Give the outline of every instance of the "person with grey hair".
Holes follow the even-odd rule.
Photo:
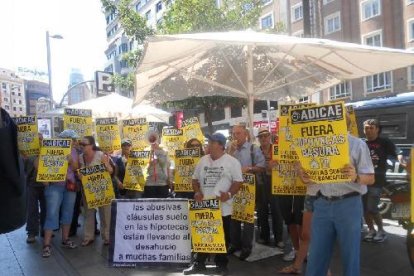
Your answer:
[[[388,157],[397,158],[396,148],[392,141],[384,137],[380,137],[381,127],[377,119],[369,119],[363,122],[364,131],[366,138],[366,143],[369,149],[372,161],[375,171],[375,181],[374,185],[368,187],[368,192],[363,196],[364,210],[364,216],[369,230],[367,234],[364,238],[364,241],[373,242],[381,242],[385,241],[387,237],[383,227],[382,218],[378,208],[383,187],[386,185],[386,173],[387,159]],[[378,228],[378,231],[375,230],[374,225],[374,221]]]

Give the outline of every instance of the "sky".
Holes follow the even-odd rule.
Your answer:
[[[67,91],[71,69],[76,68],[82,72],[85,80],[94,80],[94,71],[103,70],[105,65],[106,59],[104,52],[106,48],[106,26],[105,17],[102,12],[100,0],[0,0],[0,15],[0,68],[15,70],[19,67],[41,70],[47,73],[46,36],[46,30],[52,35],[60,34],[64,39],[50,39],[52,78],[54,100],[59,102],[63,94]]]

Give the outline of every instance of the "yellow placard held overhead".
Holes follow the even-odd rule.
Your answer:
[[[192,181],[192,176],[194,172],[195,167],[198,163],[200,159],[200,149],[196,148],[188,148],[190,149],[176,150],[175,153],[175,159],[174,182],[174,191],[179,192],[193,192]]]
[[[92,136],[93,132],[92,114],[92,110],[80,109],[75,109],[65,108],[63,117],[64,121],[64,129],[69,129],[73,130],[81,137],[88,136]]]
[[[44,139],[42,142],[42,146],[40,150],[39,163],[37,176],[36,181],[39,182],[61,182],[66,180],[66,176],[68,168],[68,157],[71,153],[71,147],[72,139]]]
[[[137,119],[133,119],[123,120],[123,138],[131,140],[132,144],[132,149],[137,150],[144,150],[144,148],[148,146],[149,143],[148,143],[146,135],[147,135],[149,128],[146,118],[135,118]]]
[[[348,115],[349,115],[350,123],[350,128],[349,130],[350,134],[356,137],[359,137],[358,127],[356,119],[356,115],[354,109],[355,108],[351,105],[347,105],[346,107]]]
[[[346,110],[343,102],[336,103],[290,110],[290,116],[293,142],[303,168],[307,170],[312,180],[317,183],[335,183],[352,181],[340,171],[350,162],[346,120]]]
[[[204,140],[204,136],[201,129],[199,121],[197,117],[193,117],[183,121],[181,129],[183,130],[184,142],[185,142],[193,138],[195,138],[199,140],[202,144]]]
[[[24,116],[20,117],[13,118],[17,126],[18,134],[17,138],[19,151],[24,156],[31,156],[39,154],[40,148],[38,132],[37,117],[35,116]]]
[[[109,118],[96,118],[96,131],[97,141],[102,151],[106,152],[110,152],[121,149],[121,141],[119,129],[118,122],[116,117]]]
[[[164,128],[162,131],[162,135],[161,142],[164,147],[168,150],[168,154],[170,158],[174,158],[175,151],[179,149],[182,149],[185,141],[184,140],[183,131],[182,129],[170,128]]]
[[[240,189],[233,199],[233,209],[231,218],[238,221],[250,223],[254,223],[255,200],[256,196],[256,180],[254,174],[243,174],[244,181]]]
[[[277,166],[272,169],[272,194],[281,195],[306,195],[306,186],[299,178],[295,169],[295,162],[298,162],[299,158],[294,147],[292,133],[289,116],[289,110],[316,105],[313,103],[307,103],[303,104],[297,104],[281,105],[280,108],[278,144],[273,146],[272,159],[277,161]]]
[[[200,202],[193,200],[189,200],[189,211],[191,234],[193,252],[210,253],[225,253],[227,252],[226,248],[222,218],[220,206],[220,201],[217,199],[207,199]]]
[[[151,152],[149,151],[137,151],[133,150],[129,154],[125,171],[125,175],[123,184],[123,188],[129,190],[144,191],[144,187],[147,175],[147,168],[150,160],[150,156]]]
[[[86,201],[89,209],[105,206],[111,204],[111,200],[116,198],[115,197],[111,177],[104,164],[100,164],[98,165],[82,168],[78,170],[81,175],[81,180]]]

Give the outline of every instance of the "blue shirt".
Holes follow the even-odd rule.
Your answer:
[[[255,146],[253,148],[253,152],[254,160],[251,160],[251,147],[252,143],[248,142],[245,142],[240,148],[236,149],[236,150],[233,155],[241,164],[242,168],[245,167],[255,166],[259,167],[264,168],[266,167],[265,160],[265,158],[260,148],[261,147]]]

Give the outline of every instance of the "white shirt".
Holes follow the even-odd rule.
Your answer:
[[[228,192],[233,182],[243,182],[243,179],[240,162],[236,159],[228,154],[224,154],[218,160],[213,160],[210,155],[203,156],[200,160],[195,169],[192,178],[199,181],[201,192],[203,193],[204,199],[220,197],[220,192]],[[232,214],[232,199],[230,199],[225,202],[221,202],[221,208],[222,216],[227,216]]]

